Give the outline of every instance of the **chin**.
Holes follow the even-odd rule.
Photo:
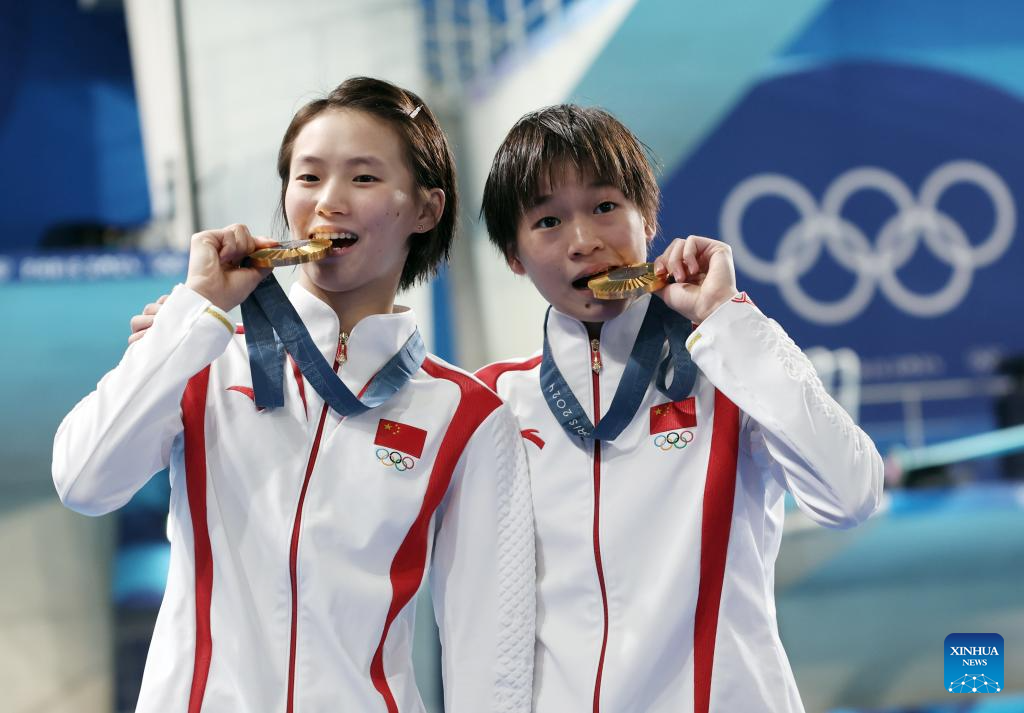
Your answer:
[[[346,292],[355,286],[347,271],[335,269],[340,266],[331,265],[327,260],[311,264],[305,271],[307,279],[319,289],[330,292]]]
[[[599,300],[593,297],[575,296],[576,298],[559,310],[583,322],[603,322],[614,318],[623,313],[630,303],[630,300]]]

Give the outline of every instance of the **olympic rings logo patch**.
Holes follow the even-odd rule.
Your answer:
[[[653,442],[655,446],[664,451],[669,451],[673,449],[683,449],[694,439],[693,432],[687,431],[674,432],[669,433],[659,434],[654,437]]]
[[[1015,200],[1004,180],[990,168],[976,161],[958,160],[941,165],[925,178],[916,196],[898,176],[879,167],[863,166],[850,169],[833,180],[819,202],[802,184],[783,174],[765,173],[752,176],[737,184],[723,203],[720,220],[721,238],[732,246],[735,267],[756,280],[775,284],[791,309],[809,321],[821,324],[843,324],[862,314],[878,288],[894,306],[910,316],[931,317],[945,314],[958,306],[968,294],[976,270],[995,263],[1011,245],[1017,222]],[[779,199],[791,205],[797,213],[797,220],[778,237],[774,257],[766,258],[752,252],[743,234],[744,216],[753,203],[766,198]],[[983,193],[993,207],[994,221],[989,234],[980,240],[970,240],[964,227],[939,206],[944,193],[957,184],[972,185]],[[799,282],[817,263],[825,250],[837,264],[854,275],[854,283],[846,295],[831,301],[822,301],[808,294]],[[935,291],[920,293],[902,283],[897,274],[922,246],[951,270],[947,283]],[[895,207],[895,213],[881,227],[873,240],[843,214],[846,203],[856,194],[863,192],[881,194]]]
[[[399,451],[392,451],[385,448],[377,448],[376,452],[376,456],[381,464],[388,467],[393,466],[397,471],[402,472],[412,469],[415,465],[415,461],[410,456],[403,456]]]

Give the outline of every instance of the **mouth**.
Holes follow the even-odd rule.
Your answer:
[[[611,270],[616,268],[618,266],[606,266],[599,269],[587,272],[571,282],[572,287],[577,290],[587,290],[589,281],[594,278],[606,274]]]
[[[360,239],[357,234],[347,231],[340,231],[333,228],[317,227],[307,236],[311,239],[330,239],[332,244],[331,254],[342,254],[338,252],[351,247]]]

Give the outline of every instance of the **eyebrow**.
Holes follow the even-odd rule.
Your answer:
[[[525,202],[524,207],[527,212],[531,211],[542,206],[549,201],[550,201],[553,196],[552,194],[547,194],[543,195],[537,195],[533,196]]]
[[[542,206],[553,198],[554,193],[537,194],[525,202],[525,211],[531,211]],[[615,184],[606,180],[594,180],[586,187],[589,189],[618,188]]]
[[[363,156],[355,156],[344,160],[345,165],[382,165],[383,161],[376,157],[371,155],[365,155]],[[295,158],[295,163],[304,163],[320,165],[324,164],[325,160],[316,155],[302,154]]]

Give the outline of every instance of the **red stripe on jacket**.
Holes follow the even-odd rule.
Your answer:
[[[182,414],[184,429],[184,456],[186,472],[186,488],[193,533],[195,568],[195,616],[196,620],[194,668],[187,713],[199,713],[203,703],[212,655],[212,642],[210,621],[213,575],[213,559],[207,520],[206,484],[207,472],[205,437],[205,413],[210,370],[208,366],[189,380],[182,398]]]
[[[718,620],[733,512],[738,454],[740,417],[738,408],[716,389],[711,449],[703,499],[702,528],[700,558],[700,576],[694,627],[694,713],[708,713],[709,709]]]
[[[492,390],[497,391],[497,379],[503,374],[509,371],[527,371],[537,366],[542,361],[542,354],[521,362],[502,362],[496,363],[483,367],[475,373],[475,376],[483,382]]]
[[[414,596],[422,579],[425,568],[430,521],[448,489],[454,468],[471,436],[485,419],[502,403],[500,399],[469,376],[433,361],[428,357],[420,368],[434,378],[452,381],[461,391],[459,403],[443,438],[431,472],[421,509],[393,558],[390,574],[393,594],[379,644],[372,659],[370,669],[371,679],[385,701],[389,713],[398,713],[398,707],[388,684],[384,667],[383,653],[390,627],[400,612]]]

